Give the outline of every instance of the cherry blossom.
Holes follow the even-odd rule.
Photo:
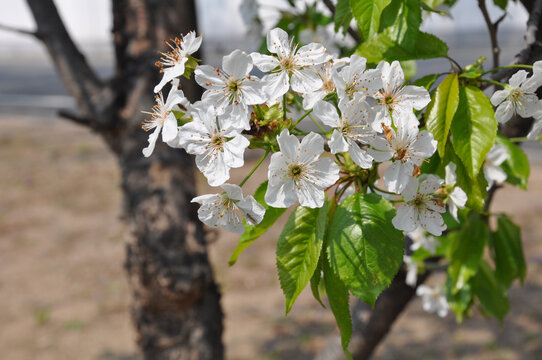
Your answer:
[[[504,146],[499,145],[495,144],[490,150],[487,155],[483,165],[483,169],[485,178],[488,183],[488,189],[495,184],[499,184],[503,182],[507,179],[507,173],[499,166],[503,163],[508,159],[509,155]]]
[[[455,220],[459,222],[457,215],[458,209],[463,209],[468,199],[466,194],[460,187],[456,186],[456,163],[451,162],[445,166],[445,182],[446,186],[444,188],[446,197],[444,198],[443,202],[448,205],[450,213]]]
[[[248,75],[252,69],[253,65],[251,57],[244,52],[239,50],[235,50],[223,58],[223,70],[206,65],[198,66],[195,71],[195,78],[199,85],[207,89],[203,95],[201,100],[210,102],[216,107],[219,114],[227,113],[236,124],[241,128],[246,130],[250,130],[248,105],[263,104],[266,100],[261,88],[260,80],[257,77]]]
[[[146,131],[155,129],[149,136],[148,140],[149,144],[146,148],[143,149],[143,155],[148,158],[154,150],[156,142],[161,132],[162,134],[162,140],[167,143],[173,140],[177,136],[178,130],[177,121],[174,114],[170,111],[178,109],[177,105],[181,104],[188,107],[189,103],[182,91],[178,89],[179,81],[180,80],[176,79],[172,82],[172,86],[165,102],[161,91],[155,97],[156,104],[152,108],[151,118],[145,121],[141,127]]]
[[[211,186],[219,186],[229,179],[229,174],[230,168],[238,168],[244,165],[243,153],[250,143],[231,122],[220,116],[218,118],[212,106],[208,106],[206,111],[200,108],[193,112],[193,121],[181,127],[178,139],[178,145],[183,148],[190,154],[196,155],[196,164],[199,170],[203,172]]]
[[[290,41],[286,32],[280,28],[276,28],[267,33],[267,48],[272,54],[276,54],[276,57],[252,52],[251,56],[256,66],[262,71],[267,72],[272,72],[262,79],[265,84],[263,88],[270,98],[278,98],[287,92],[291,83],[292,90],[301,93],[309,93],[317,90],[322,87],[322,81],[315,71],[313,67],[331,60],[331,55],[327,53],[325,49],[321,44],[313,43],[303,46],[299,49],[293,44],[293,40]]]
[[[240,234],[243,234],[245,230],[243,223],[244,218],[248,224],[255,225],[261,222],[265,213],[264,207],[257,202],[252,195],[243,197],[242,191],[240,187],[236,185],[226,183],[221,185],[223,192],[215,194],[209,194],[196,197],[192,201],[201,205],[198,211],[198,218],[205,224],[213,228],[222,227],[229,231]]]
[[[431,313],[436,313],[440,317],[445,317],[448,313],[449,309],[449,305],[447,301],[446,297],[443,291],[440,287],[430,287],[425,285],[421,285],[416,289],[416,294],[422,298],[422,306],[425,311]]]
[[[381,162],[388,160],[392,158],[394,162],[386,169],[383,179],[388,190],[394,192],[398,193],[402,192],[410,178],[419,174],[419,168],[424,160],[432,155],[436,150],[437,143],[433,138],[432,134],[424,130],[419,132],[414,114],[411,113],[407,115],[412,119],[409,121],[403,121],[397,124],[397,132],[383,124],[385,136],[378,136],[372,139],[370,143],[371,147],[367,151],[376,161]]]
[[[446,227],[442,218],[441,213],[445,212],[445,206],[441,201],[436,193],[444,181],[434,175],[429,175],[424,179],[411,178],[402,194],[406,201],[397,208],[397,214],[392,220],[393,227],[406,232],[414,231],[419,226],[434,235],[440,236]]]
[[[334,184],[339,178],[339,166],[329,158],[319,158],[324,150],[324,139],[316,133],[311,133],[303,138],[301,144],[295,135],[291,135],[286,128],[276,137],[281,151],[272,155],[268,173],[269,183],[265,198],[266,203],[274,207],[288,207],[299,201],[302,206],[314,208],[323,206],[325,196],[324,189]]]
[[[350,59],[350,64],[344,67],[338,71],[334,72],[333,77],[339,98],[343,98],[352,99],[355,93],[360,93],[367,96],[375,97],[382,86],[381,74],[379,70],[375,69],[366,70],[366,59],[353,54]]]
[[[537,112],[542,110],[542,106],[535,92],[542,84],[542,72],[536,70],[531,78],[527,78],[528,74],[526,70],[519,70],[510,78],[509,83],[503,90],[499,90],[494,93],[490,99],[492,104],[497,107],[495,114],[496,120],[500,123],[505,123],[515,114],[525,118],[531,117]]]
[[[185,71],[185,65],[189,58],[188,56],[196,52],[201,45],[202,40],[201,35],[196,37],[195,32],[191,31],[180,39],[176,38],[167,44],[171,50],[168,52],[161,53],[162,58],[155,64],[162,69],[163,77],[159,84],[154,89],[155,93],[161,90],[163,86],[174,79],[183,75]]]

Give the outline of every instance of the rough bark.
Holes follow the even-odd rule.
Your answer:
[[[159,80],[158,70],[154,66],[159,50],[165,50],[164,40],[197,28],[194,0],[113,0],[113,36],[117,64],[114,78],[105,84],[98,79],[67,33],[52,0],[27,0],[37,24],[36,37],[43,41],[64,83],[79,105],[80,114],[64,112],[63,116],[92,128],[101,135],[117,157],[121,171],[124,197],[124,219],[129,226],[130,234],[126,246],[126,269],[133,297],[131,311],[138,336],[136,341],[145,359],[223,359],[222,328],[222,313],[219,293],[208,258],[203,229],[197,218],[197,208],[189,202],[195,195],[194,163],[185,152],[158,143],[151,158],[144,158],[140,150],[147,145],[148,134],[141,130],[142,110],[149,110],[153,105],[153,87]],[[199,88],[191,82],[184,82],[183,92],[192,100],[199,96]]]

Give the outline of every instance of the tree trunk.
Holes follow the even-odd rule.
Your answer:
[[[142,150],[147,144],[148,134],[141,129],[142,110],[150,110],[154,104],[152,87],[159,82],[160,73],[154,64],[159,55],[158,50],[167,51],[164,41],[197,28],[194,0],[113,0],[113,35],[117,65],[114,78],[108,83],[99,81],[67,33],[52,0],[27,0],[37,24],[36,37],[43,41],[65,85],[78,102],[81,114],[63,113],[65,117],[92,128],[101,135],[118,158],[122,176],[122,188],[124,195],[124,219],[129,226],[130,234],[126,246],[126,269],[133,297],[131,309],[132,318],[137,331],[137,343],[145,359],[219,360],[223,358],[222,329],[222,313],[219,293],[208,258],[203,228],[197,217],[197,206],[189,202],[196,195],[193,159],[182,150],[170,149],[159,140],[152,156],[148,158],[143,157]],[[192,82],[184,82],[182,87],[185,94],[192,102],[201,95],[199,87]]]

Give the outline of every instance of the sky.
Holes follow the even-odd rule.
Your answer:
[[[75,39],[80,42],[99,43],[107,42],[110,37],[111,18],[110,5],[110,0],[55,0],[68,29]],[[241,17],[238,11],[240,0],[197,0],[198,15],[201,26],[201,31],[207,36],[242,36],[246,30]],[[452,13],[454,19],[450,20],[433,16],[424,27],[429,31],[452,31],[456,29],[484,29],[483,19],[473,0],[459,0]],[[33,20],[24,0],[4,0],[0,6],[0,24],[29,29],[33,29]],[[527,14],[521,6],[511,2],[510,14],[501,27],[525,28]],[[15,46],[26,46],[32,42],[17,35],[0,31],[0,43]],[[499,11],[492,4],[492,0],[487,2],[494,18],[498,17]],[[280,1],[260,0],[265,4],[276,4]],[[472,11],[474,6],[476,11]]]

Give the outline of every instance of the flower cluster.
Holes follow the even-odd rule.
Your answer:
[[[457,209],[465,206],[466,195],[455,183],[454,164],[449,164],[445,181],[433,175],[421,175],[420,166],[436,151],[437,143],[428,131],[419,129],[419,121],[414,112],[428,106],[430,95],[424,87],[405,85],[404,74],[399,62],[382,62],[374,69],[368,68],[366,59],[355,55],[339,59],[333,56],[320,44],[315,43],[299,46],[282,30],[276,27],[266,35],[269,54],[251,53],[236,50],[223,58],[222,69],[200,64],[193,56],[201,44],[201,39],[192,32],[170,43],[170,52],[163,53],[159,63],[163,77],[156,87],[157,101],[151,119],[144,124],[144,130],[156,129],[149,137],[149,146],[142,151],[146,157],[151,155],[160,132],[165,143],[195,156],[196,164],[211,186],[222,186],[222,192],[196,197],[193,201],[201,205],[198,215],[201,221],[212,227],[220,226],[237,233],[243,233],[245,224],[257,224],[264,218],[265,206],[288,208],[295,204],[315,208],[323,206],[327,190],[335,186],[338,202],[349,191],[359,191],[361,183],[368,191],[376,192],[401,203],[392,224],[401,231],[412,232],[420,228],[434,235],[440,235],[446,227],[441,216],[447,207],[457,220]],[[265,149],[265,156],[272,153],[268,169],[268,184],[264,199],[266,204],[259,204],[252,195],[244,196],[239,185],[225,183],[230,179],[230,169],[244,167],[244,151],[249,147]],[[197,83],[205,89],[201,101],[190,103],[179,89],[178,77],[193,75]],[[385,189],[376,188],[374,184],[381,162],[386,167],[382,178]],[[306,113],[296,119],[289,116],[297,111],[288,109],[289,104]],[[314,131],[301,121],[310,118],[321,131]],[[161,90],[168,83],[172,83],[168,96],[164,99]],[[264,74],[259,77],[252,74],[255,66]]]

